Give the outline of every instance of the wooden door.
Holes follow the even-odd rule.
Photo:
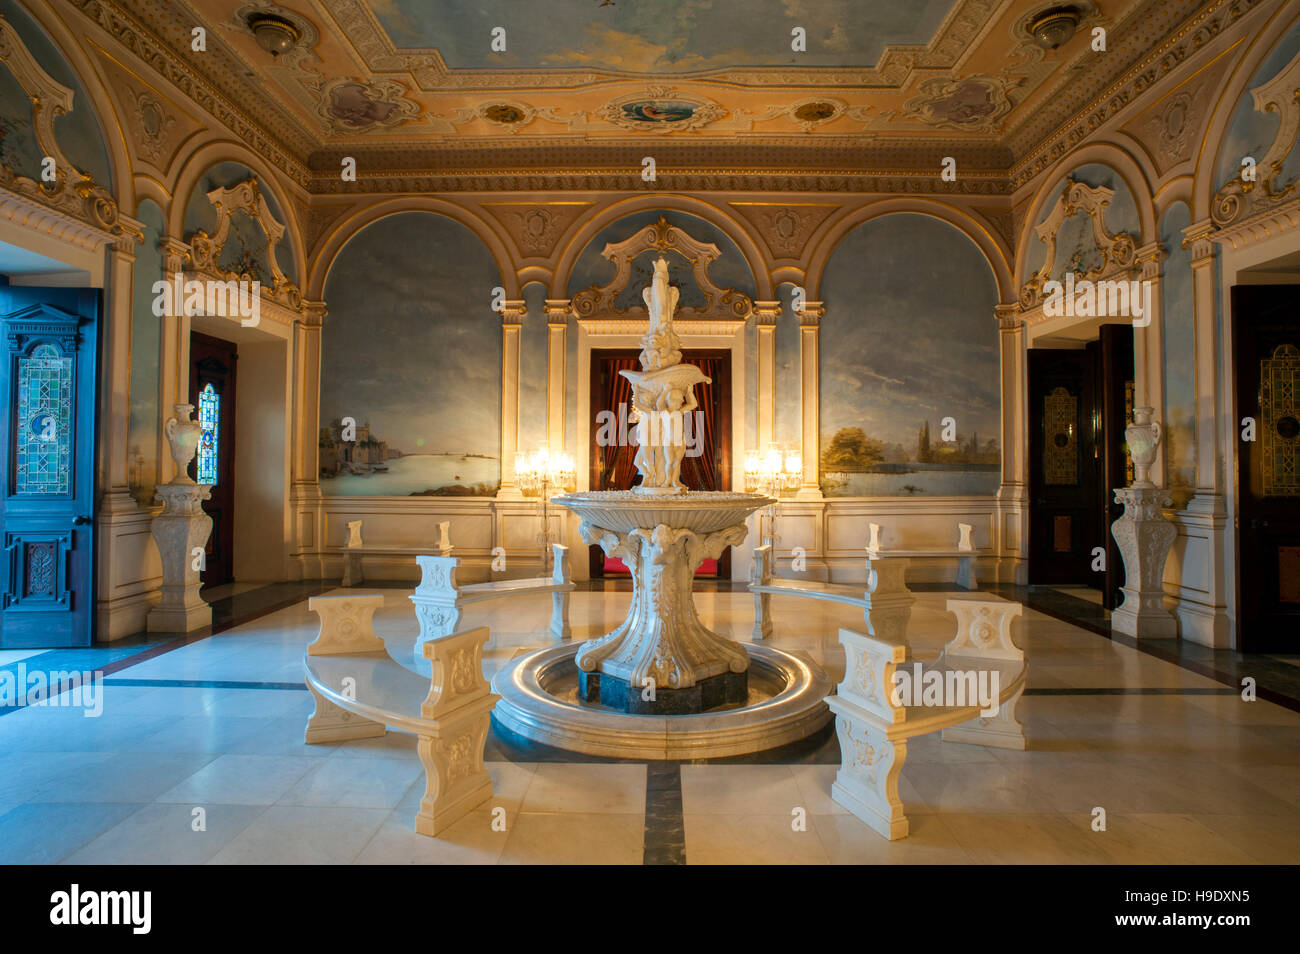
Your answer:
[[[94,520],[99,293],[94,289],[10,287],[0,277],[0,321],[4,359],[0,364],[0,388],[6,410],[0,429],[0,458],[4,463],[0,486],[0,528],[3,534],[4,577],[0,597],[0,649],[89,646],[94,638],[95,566]]]
[[[1132,324],[1105,324],[1100,329],[1099,341],[1092,344],[1097,375],[1096,391],[1098,402],[1096,412],[1100,425],[1098,440],[1100,478],[1096,505],[1100,531],[1105,540],[1095,545],[1105,547],[1105,568],[1102,574],[1103,607],[1113,610],[1122,599],[1120,590],[1125,581],[1125,571],[1118,545],[1108,528],[1123,515],[1123,506],[1115,502],[1113,489],[1128,486],[1133,480],[1132,460],[1127,451],[1125,430],[1131,422],[1135,387],[1133,342],[1134,330]]]
[[[192,331],[190,345],[190,403],[194,405],[194,417],[202,426],[199,448],[189,473],[197,482],[213,484],[210,499],[203,504],[203,510],[212,517],[213,525],[205,553],[205,565],[199,576],[204,587],[224,584],[233,581],[234,510],[235,506],[234,468],[237,348],[234,343]]]
[[[1029,389],[1030,556],[1029,577],[1030,584],[1082,584],[1103,587],[1105,578],[1092,570],[1094,547],[1107,545],[1099,520],[1100,461],[1098,437],[1095,354],[1089,350],[1031,349],[1028,353]]]
[[[1240,646],[1246,652],[1296,653],[1300,647],[1300,318],[1297,313],[1300,289],[1295,286],[1239,286],[1231,289],[1236,412],[1234,416],[1237,506],[1236,542]],[[1242,440],[1246,417],[1254,422],[1254,440]]]

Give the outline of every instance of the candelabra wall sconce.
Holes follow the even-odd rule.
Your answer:
[[[516,484],[526,496],[537,495],[540,501],[541,528],[536,541],[541,546],[543,574],[549,573],[553,543],[561,543],[558,527],[552,527],[552,515],[549,503],[552,494],[576,491],[576,469],[571,455],[551,452],[546,446],[530,453],[522,452],[516,455]]]
[[[764,494],[774,498],[774,502],[759,512],[759,544],[774,546],[779,538],[776,533],[776,523],[779,512],[779,496],[793,493],[799,488],[802,472],[802,452],[797,449],[782,450],[776,447],[770,447],[763,455],[753,451],[745,456],[745,492]]]

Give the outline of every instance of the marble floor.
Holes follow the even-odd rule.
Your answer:
[[[913,834],[887,843],[828,797],[839,753],[831,731],[785,749],[739,758],[682,764],[603,760],[489,738],[487,757],[495,791],[491,801],[436,840],[411,830],[424,781],[413,737],[395,731],[377,740],[309,746],[302,739],[311,700],[302,683],[302,655],[317,626],[303,600],[202,638],[136,648],[0,655],[0,667],[99,668],[96,653],[113,654],[98,719],[71,707],[0,708],[0,863],[554,863],[667,864],[986,863],[1294,863],[1300,860],[1300,714],[1267,701],[1244,702],[1234,688],[1028,608],[1013,633],[1029,657],[1029,689],[1019,709],[1031,747],[1026,752],[993,750],[923,738],[911,744],[900,784]],[[837,628],[862,626],[861,616],[846,607],[775,597],[775,645],[811,656],[839,680],[844,670]],[[489,675],[518,653],[541,644],[550,603],[542,600],[468,614],[465,623],[492,628],[484,665]],[[753,599],[743,592],[713,590],[696,593],[705,623],[735,639],[749,639]],[[572,602],[574,637],[594,636],[622,617],[631,593],[612,590],[575,592]],[[939,592],[921,592],[910,625],[916,656],[936,655],[955,627]],[[406,589],[381,589],[386,601],[375,622],[380,632],[416,631]],[[1095,809],[1105,809],[1105,831],[1094,831]],[[493,824],[494,809],[504,809],[505,829]]]

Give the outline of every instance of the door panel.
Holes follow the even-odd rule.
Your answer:
[[[3,591],[0,595],[0,649],[90,646],[94,633],[94,500],[99,291],[91,289],[0,286],[0,321],[4,335],[0,380],[6,411],[0,430],[0,458],[4,463],[0,487],[0,527],[3,533]]]
[[[1095,356],[1088,350],[1031,349],[1028,354],[1030,418],[1029,438],[1031,510],[1029,580],[1030,584],[1105,584],[1100,574],[1091,571],[1093,547],[1106,545],[1098,527],[1099,474],[1094,410],[1097,406]]]
[[[207,543],[204,568],[200,574],[203,587],[225,584],[233,580],[233,539],[235,496],[233,465],[237,350],[234,343],[192,331],[190,346],[190,402],[195,406],[194,417],[202,426],[199,448],[189,473],[198,483],[212,484],[211,497],[201,505],[213,520],[213,528]]]
[[[1238,620],[1243,651],[1295,653],[1300,646],[1300,324],[1295,305],[1300,292],[1295,286],[1239,286],[1231,289],[1235,373],[1236,423],[1247,417],[1255,419],[1255,441],[1236,440]]]

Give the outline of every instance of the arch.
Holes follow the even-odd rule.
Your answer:
[[[37,5],[18,0],[18,5],[41,30],[64,59],[67,66],[77,77],[90,100],[89,107],[103,135],[113,182],[101,184],[111,191],[121,210],[134,209],[135,204],[132,187],[132,165],[122,121],[106,91],[107,83],[94,62],[85,53],[76,36],[48,4]]]
[[[1163,183],[1156,191],[1153,198],[1157,222],[1161,222],[1168,211],[1174,204],[1181,201],[1191,209],[1193,202],[1194,178],[1189,172],[1174,177]]]
[[[881,216],[904,213],[920,214],[943,221],[960,231],[980,249],[993,273],[1000,301],[1013,301],[1017,297],[1012,285],[1010,266],[1003,246],[984,225],[965,212],[941,202],[927,199],[906,197],[871,203],[844,216],[822,235],[809,259],[805,284],[809,300],[818,300],[820,293],[820,284],[826,266],[838,244],[859,226]]]
[[[210,141],[198,146],[177,163],[177,174],[168,213],[167,225],[169,238],[183,239],[185,212],[191,195],[199,179],[212,167],[222,162],[234,162],[246,166],[258,176],[259,182],[274,198],[285,221],[300,288],[304,286],[303,277],[306,273],[301,228],[293,204],[289,202],[278,172],[236,140]]]
[[[169,220],[172,196],[161,181],[150,175],[137,173],[133,179],[134,194],[135,200],[133,208],[138,210],[142,203],[150,200],[162,210],[164,227]],[[129,213],[134,216],[135,212]]]
[[[1193,199],[1191,210],[1193,224],[1209,218],[1214,195],[1217,189],[1214,176],[1223,145],[1238,108],[1261,64],[1300,22],[1300,16],[1293,10],[1279,9],[1268,22],[1254,31],[1252,40],[1237,62],[1223,87],[1202,137],[1194,171]],[[1212,142],[1216,144],[1211,150],[1205,147]]]
[[[687,196],[669,193],[652,193],[619,200],[587,214],[575,223],[556,266],[551,291],[552,298],[565,298],[574,266],[591,241],[606,227],[629,215],[648,210],[666,210],[683,212],[705,220],[720,230],[736,244],[745,260],[755,281],[757,300],[771,300],[772,286],[768,265],[753,238],[739,220],[711,203]]]
[[[406,212],[423,212],[441,215],[467,228],[482,241],[497,264],[501,281],[508,299],[519,299],[521,285],[505,243],[487,221],[466,208],[431,196],[393,198],[354,210],[333,227],[311,260],[305,299],[321,301],[328,275],[340,252],[351,239],[370,225],[389,216]]]
[[[1024,281],[1025,260],[1036,225],[1041,217],[1046,204],[1056,191],[1062,178],[1067,172],[1084,165],[1095,163],[1108,166],[1126,183],[1137,207],[1140,229],[1137,245],[1141,247],[1153,241],[1156,233],[1156,223],[1151,184],[1138,160],[1124,148],[1111,142],[1096,142],[1083,147],[1068,154],[1055,164],[1043,177],[1030,206],[1017,241],[1015,260],[1016,291],[1010,300],[1018,299],[1018,289]]]

